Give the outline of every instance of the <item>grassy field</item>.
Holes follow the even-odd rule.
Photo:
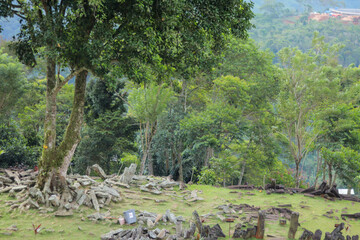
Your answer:
[[[218,212],[217,206],[230,203],[235,204],[245,203],[259,207],[263,210],[282,204],[292,204],[291,210],[296,211],[300,213],[299,221],[301,225],[298,230],[297,235],[298,239],[305,228],[314,232],[317,228],[323,231],[323,237],[325,232],[331,232],[334,228],[334,224],[343,222],[340,216],[342,212],[353,213],[360,212],[360,203],[355,203],[347,201],[329,201],[322,198],[312,198],[306,197],[300,194],[290,195],[280,195],[276,194],[268,195],[263,191],[250,191],[256,195],[247,195],[247,191],[236,191],[223,188],[217,188],[208,186],[196,185],[191,185],[187,190],[199,190],[203,192],[197,195],[205,200],[190,203],[183,199],[184,194],[179,191],[169,191],[167,195],[164,194],[157,196],[141,192],[137,189],[131,189],[132,193],[126,193],[125,190],[119,189],[124,199],[121,203],[113,204],[108,208],[102,209],[101,212],[109,211],[113,217],[118,217],[125,210],[132,209],[164,214],[167,209],[170,209],[176,216],[181,215],[187,220],[191,220],[192,211],[197,210],[200,215],[205,214]],[[95,222],[87,219],[87,215],[94,213],[94,210],[83,207],[74,212],[74,216],[61,218],[53,216],[53,213],[41,214],[35,210],[31,210],[21,213],[18,211],[9,212],[9,208],[5,205],[5,201],[12,199],[5,194],[0,195],[0,239],[64,239],[68,240],[97,239],[103,234],[121,227],[113,220],[99,221]],[[289,224],[281,227],[277,221],[267,221],[266,226],[265,235],[271,235],[285,238],[287,235]],[[360,220],[348,220],[345,225],[349,227],[348,232],[343,231],[344,235],[351,235],[360,234]],[[215,216],[206,220],[205,224],[220,224],[225,234],[228,235],[229,229],[229,224],[220,222]],[[161,229],[166,228],[175,234],[174,226],[169,224],[165,225],[162,221],[157,227]],[[41,224],[42,229],[39,234],[35,235],[33,229],[32,224],[37,225]],[[322,215],[331,209],[333,210],[332,219],[328,218]],[[6,229],[15,224],[19,230],[14,232]],[[153,200],[145,200],[144,197],[146,198],[166,200],[158,203]],[[235,224],[241,221],[241,215],[231,226],[233,230]],[[135,226],[125,226],[124,228],[132,228]],[[2,233],[13,233],[9,236]],[[307,206],[301,209],[300,205]],[[188,227],[185,222],[184,226]],[[336,217],[340,219],[336,221]]]

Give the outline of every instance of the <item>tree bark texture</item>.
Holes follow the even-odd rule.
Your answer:
[[[246,161],[244,160],[242,164],[241,174],[239,178],[238,185],[242,185],[242,182],[245,171],[246,165]]]
[[[148,166],[149,174],[153,176],[153,160],[151,156],[150,158],[151,151],[151,147],[152,141],[157,129],[157,122],[154,123],[146,122],[145,127],[142,134],[141,139],[143,151],[143,155],[141,160],[140,171],[140,175],[143,175],[145,168],[146,161],[148,160]],[[141,123],[140,125],[140,132],[141,130]]]
[[[178,156],[179,172],[179,181],[183,182],[183,173],[182,158],[182,154],[180,150],[180,148],[178,152]]]
[[[56,89],[55,64],[48,60],[48,74],[47,101],[47,107],[44,126],[45,132],[43,151],[39,165],[40,169],[40,173],[38,177],[37,185],[41,189],[47,190],[46,188],[54,189],[62,191],[67,187],[66,182],[66,177],[68,168],[80,139],[80,133],[83,119],[85,98],[86,80],[88,72],[87,71],[83,71],[76,75],[75,82],[75,89],[72,113],[71,114],[69,121],[63,140],[57,148],[55,143],[56,139],[56,95],[59,89]],[[53,77],[55,84],[52,84],[52,77]]]
[[[207,147],[206,150],[206,154],[204,164],[205,167],[209,166],[209,161],[214,155],[214,149],[211,147]]]
[[[314,186],[316,190],[318,178],[320,173],[320,171],[322,160],[320,156],[320,150],[317,150],[317,165],[316,176]]]

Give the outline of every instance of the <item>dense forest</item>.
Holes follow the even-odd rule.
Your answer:
[[[172,5],[147,6],[145,1],[141,1],[135,6],[117,6],[116,1],[108,1],[109,6],[92,1],[71,5],[67,16],[54,6],[47,6],[59,16],[52,19],[38,17],[37,9],[29,6],[25,16],[16,16],[9,5],[0,5],[2,35],[0,55],[0,167],[16,166],[37,167],[43,170],[44,182],[55,166],[65,172],[85,173],[87,167],[97,163],[109,174],[121,172],[132,163],[137,163],[139,174],[171,176],[181,181],[215,185],[253,184],[260,185],[273,179],[286,186],[303,187],[326,180],[331,184],[338,183],[342,188],[360,188],[360,43],[360,25],[343,23],[338,18],[319,22],[308,19],[311,11],[325,11],[331,7],[360,8],[358,1],[295,0],[291,1],[259,0],[253,3],[246,1],[219,1],[220,7],[210,1],[174,1]],[[192,9],[202,9],[204,13],[199,13]],[[215,10],[208,16],[209,9]]]

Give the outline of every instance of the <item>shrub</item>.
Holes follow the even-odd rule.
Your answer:
[[[204,167],[200,173],[199,179],[199,183],[201,184],[210,185],[215,185],[217,182],[217,177],[215,171],[206,167]]]

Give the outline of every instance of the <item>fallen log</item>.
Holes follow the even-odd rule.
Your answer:
[[[341,214],[342,219],[344,217],[345,217],[357,219],[360,219],[360,213],[356,213],[352,214]]]
[[[233,186],[229,186],[226,188],[233,189],[237,189],[248,190],[252,190],[254,189],[254,185],[231,185]]]

